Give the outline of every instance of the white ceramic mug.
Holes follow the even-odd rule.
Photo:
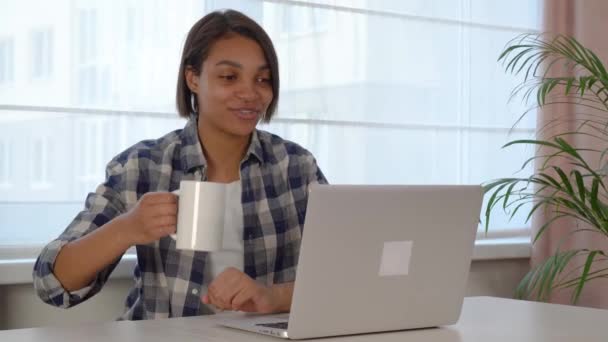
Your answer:
[[[180,182],[180,189],[173,192],[179,196],[177,224],[177,233],[170,236],[176,241],[176,248],[179,249],[203,251],[216,251],[222,249],[225,212],[226,185],[221,183],[184,180]]]

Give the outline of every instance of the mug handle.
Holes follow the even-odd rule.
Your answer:
[[[176,233],[168,235],[174,240],[177,241],[177,225],[176,228]],[[178,189],[171,192],[172,193],[178,196],[179,198],[179,194],[180,190]]]

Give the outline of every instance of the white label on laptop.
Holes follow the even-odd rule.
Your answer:
[[[387,276],[408,275],[409,271],[409,267],[412,249],[413,241],[389,241],[384,243],[383,251],[380,265],[379,276]]]

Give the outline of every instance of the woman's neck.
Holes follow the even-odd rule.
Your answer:
[[[252,135],[243,137],[230,134],[205,124],[199,121],[198,128],[198,134],[207,163],[207,180],[215,182],[226,183],[237,181],[240,177],[240,163],[248,148]]]

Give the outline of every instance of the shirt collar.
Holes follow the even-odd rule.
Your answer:
[[[181,144],[180,159],[183,171],[187,172],[195,168],[201,167],[206,165],[206,162],[198,136],[197,118],[191,115],[184,129],[180,132]]]
[[[257,129],[253,131],[249,147],[247,152],[244,158],[244,160],[246,160],[252,156],[256,157],[260,163],[264,163],[263,154],[263,150],[261,142],[259,138],[258,130]]]
[[[198,135],[197,116],[190,116],[189,120],[180,135],[182,143],[181,153],[180,157],[182,168],[185,172],[187,172],[195,168],[206,166],[206,161]],[[247,151],[242,161],[248,160],[252,156],[258,159],[259,163],[263,163],[263,149],[257,129],[253,131],[250,143]]]

